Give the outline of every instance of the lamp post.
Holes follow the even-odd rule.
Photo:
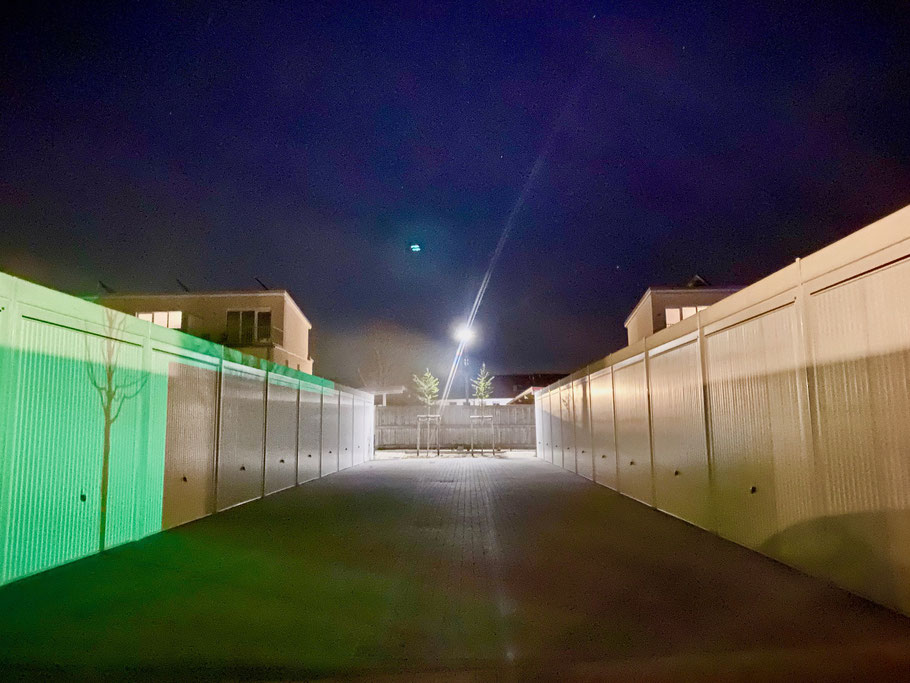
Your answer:
[[[465,323],[461,323],[456,326],[454,333],[455,339],[465,348],[475,339],[475,332],[469,324]],[[462,360],[464,376],[465,390],[465,405],[470,405],[469,384],[469,359],[466,355],[462,355]]]

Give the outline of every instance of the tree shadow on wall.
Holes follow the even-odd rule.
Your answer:
[[[907,567],[901,565],[899,557],[891,556],[891,546],[902,546],[902,529],[910,529],[910,510],[879,510],[820,517],[798,523],[772,536],[759,547],[759,551],[813,575],[826,577],[836,584],[887,605],[899,608],[902,592],[896,580],[899,575],[907,572]]]
[[[125,328],[126,318],[123,314],[106,308],[105,313],[106,336],[86,334],[84,338],[87,375],[91,384],[98,393],[104,420],[100,493],[99,552],[105,549],[107,525],[107,510],[109,489],[112,427],[120,417],[125,405],[140,394],[147,383],[148,375],[140,370],[121,367],[121,352],[127,343],[119,340]]]

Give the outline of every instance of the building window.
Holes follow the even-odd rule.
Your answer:
[[[182,329],[183,320],[182,311],[159,311],[155,312],[140,312],[135,314],[139,319],[148,321],[161,326],[173,329]]]
[[[679,322],[696,314],[697,313],[709,307],[706,305],[701,305],[697,306],[690,306],[679,308],[666,308],[665,313],[666,325],[668,326]]]
[[[271,341],[271,310],[250,310],[246,311],[227,311],[227,344],[232,345],[241,345],[267,342]]]

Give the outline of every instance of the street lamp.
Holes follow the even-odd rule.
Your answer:
[[[467,324],[462,323],[455,329],[455,337],[458,342],[463,344],[466,346],[475,338],[475,334],[472,328]]]
[[[475,339],[475,332],[469,324],[465,323],[461,323],[455,328],[454,333],[455,339],[460,343],[462,351]],[[469,361],[467,356],[463,354],[462,361],[464,378],[465,392],[465,405],[470,405],[469,384]]]

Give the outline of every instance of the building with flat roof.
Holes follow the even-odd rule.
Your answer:
[[[627,330],[628,344],[632,344],[658,331],[689,317],[741,289],[741,287],[713,287],[705,280],[696,274],[685,286],[649,287],[629,315],[624,324]]]
[[[256,290],[195,293],[146,294],[106,294],[96,299],[99,304],[167,327],[181,330],[188,333],[297,370],[312,374],[314,362],[309,355],[309,335],[312,325],[286,290]]]

